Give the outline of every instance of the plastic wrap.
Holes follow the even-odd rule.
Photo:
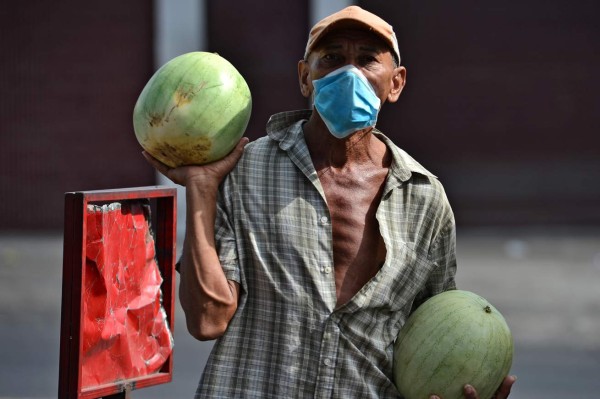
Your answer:
[[[155,247],[150,225],[150,207],[142,201],[128,201],[107,205],[87,205],[86,257],[84,289],[83,296],[82,387],[94,386],[151,374],[159,371],[172,352],[173,340],[161,302],[161,287],[162,279],[155,257]]]

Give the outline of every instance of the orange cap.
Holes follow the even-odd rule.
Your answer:
[[[397,39],[392,26],[378,16],[357,6],[350,6],[326,17],[313,26],[310,32],[305,52],[305,59],[310,53],[318,42],[321,39],[329,32],[335,28],[344,27],[349,23],[356,26],[360,26],[378,35],[392,50],[398,64],[400,63],[400,54]]]

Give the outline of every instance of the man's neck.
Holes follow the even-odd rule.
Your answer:
[[[372,127],[358,131],[343,139],[339,139],[333,136],[317,113],[313,112],[310,118],[304,125],[304,137],[317,173],[324,168],[332,168],[341,171],[345,169],[365,166],[369,167],[388,168],[391,162],[391,156],[385,144],[374,135]]]

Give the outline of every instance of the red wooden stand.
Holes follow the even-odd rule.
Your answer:
[[[158,372],[141,377],[90,387],[82,387],[81,381],[83,332],[82,325],[83,296],[82,289],[85,278],[86,250],[86,214],[88,204],[97,205],[121,201],[146,199],[150,201],[155,239],[156,260],[163,280],[161,285],[163,306],[166,313],[171,332],[173,331],[175,302],[174,298],[175,288],[176,234],[176,188],[154,186],[122,189],[75,192],[65,193],[65,211],[61,323],[59,385],[58,397],[62,399],[81,398],[129,398],[132,390],[172,381],[173,358],[172,353]]]

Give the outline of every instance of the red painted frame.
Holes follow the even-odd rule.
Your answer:
[[[175,299],[176,226],[177,216],[176,202],[177,191],[174,187],[152,186],[134,188],[73,192],[65,193],[63,268],[61,324],[58,398],[63,399],[111,397],[129,397],[129,391],[172,381],[173,359],[172,354],[159,372],[151,375],[99,386],[81,388],[82,350],[82,317],[81,310],[83,306],[82,285],[85,280],[84,272],[87,222],[85,217],[88,204],[140,199],[156,199],[152,210],[153,218],[156,222],[154,227],[156,256],[163,281],[161,286],[163,297],[163,304],[172,334],[174,329]]]

